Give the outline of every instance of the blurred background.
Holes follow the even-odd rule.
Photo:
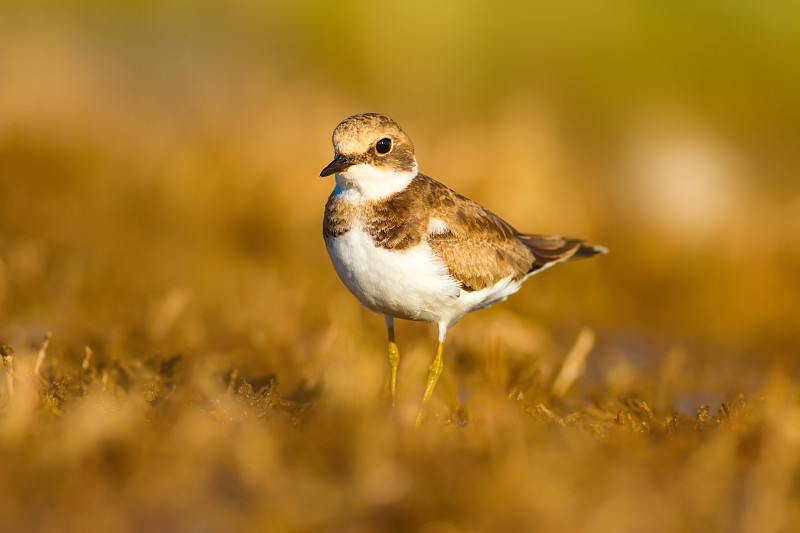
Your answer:
[[[449,332],[445,372],[457,378],[439,402],[464,406],[488,384],[501,396],[516,386],[514,365],[538,365],[540,374],[551,376],[584,327],[596,334],[586,373],[575,385],[573,400],[639,391],[692,416],[699,405],[759,390],[775,369],[796,377],[800,342],[800,5],[784,2],[644,3],[627,0],[567,3],[240,1],[117,1],[5,2],[0,9],[0,340],[19,352],[38,349],[47,331],[54,332],[50,350],[65,367],[78,368],[89,345],[98,364],[175,355],[245,377],[272,376],[285,396],[298,400],[363,405],[386,393],[384,320],[359,306],[333,272],[321,236],[321,215],[334,181],[317,177],[333,155],[329,137],[340,120],[357,112],[382,112],[401,124],[415,143],[420,170],[484,205],[523,231],[581,237],[610,248],[608,256],[564,266],[533,278],[508,302],[466,317]],[[413,411],[435,343],[435,327],[402,322],[397,325],[404,396]],[[655,395],[652,386],[665,371],[672,381]],[[497,354],[511,369],[498,371]]]
[[[649,365],[677,345],[689,351],[691,367],[714,369],[702,384],[728,366],[722,381],[758,379],[754,369],[797,354],[800,283],[800,149],[800,8],[780,3],[740,3],[729,6],[699,6],[687,1],[658,6],[622,1],[568,5],[355,2],[335,7],[325,2],[63,2],[4,5],[0,25],[0,332],[13,346],[40,342],[45,329],[75,340],[79,353],[88,338],[106,354],[142,341],[148,351],[236,348],[260,371],[284,371],[295,383],[304,378],[275,360],[304,358],[335,312],[361,313],[331,269],[320,234],[322,211],[333,182],[317,176],[333,154],[329,136],[337,123],[350,114],[372,111],[390,115],[405,128],[416,145],[420,169],[493,210],[524,231],[581,236],[612,249],[608,257],[547,272],[502,306],[464,319],[475,327],[491,314],[511,312],[536,320],[567,344],[582,325],[596,329],[604,358],[622,354],[631,365]],[[380,318],[365,313],[364,336],[377,346],[383,335]],[[431,339],[432,333],[405,324],[399,327]]]

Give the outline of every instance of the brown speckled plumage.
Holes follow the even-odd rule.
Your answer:
[[[427,176],[418,174],[405,189],[383,200],[370,202],[356,206],[332,194],[326,205],[323,227],[323,234],[326,239],[337,238],[358,225],[368,232],[377,247],[401,251],[417,245],[426,240],[435,254],[442,260],[451,276],[460,282],[465,291],[474,291],[488,287],[509,276],[516,280],[550,263],[567,261],[572,258],[594,255],[593,248],[581,245],[583,241],[554,236],[523,234],[486,209]],[[447,231],[429,234],[431,217],[446,224]]]

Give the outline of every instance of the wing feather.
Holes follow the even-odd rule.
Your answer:
[[[428,241],[432,249],[443,261],[454,278],[462,283],[464,290],[474,291],[489,287],[510,276],[515,280],[523,279],[531,273],[548,265],[603,253],[605,249],[585,245],[583,240],[556,236],[521,233],[501,218],[475,202],[456,193],[442,184],[424,175],[419,175],[426,181],[427,189],[425,197],[435,212],[435,217],[443,222],[448,231],[428,235]]]
[[[495,214],[438,182],[419,173],[406,188],[385,200],[347,209],[332,198],[327,206],[324,227],[325,238],[335,237],[351,229],[346,221],[357,218],[363,221],[376,246],[399,251],[408,249],[426,240],[435,254],[440,258],[453,278],[460,282],[465,291],[475,291],[490,287],[508,276],[517,281],[550,264],[591,256],[605,252],[604,248],[587,246],[582,240],[555,236],[521,233]]]

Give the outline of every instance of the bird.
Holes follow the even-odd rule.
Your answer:
[[[391,401],[394,406],[400,355],[395,339],[394,319],[428,322],[438,326],[438,342],[434,358],[428,369],[428,377],[415,427],[421,427],[425,410],[443,370],[443,351],[447,331],[466,314],[498,303],[517,291],[529,277],[557,264],[602,254],[608,251],[605,247],[588,245],[583,239],[520,232],[494,213],[419,171],[414,146],[405,131],[393,120],[376,112],[351,115],[336,126],[332,136],[334,159],[320,172],[320,177],[335,176],[335,186],[326,203],[323,220],[323,235],[328,255],[339,278],[361,304],[384,317],[388,336]]]

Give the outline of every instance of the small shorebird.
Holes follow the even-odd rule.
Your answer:
[[[392,403],[394,404],[399,356],[394,333],[394,318],[430,322],[438,325],[438,345],[429,373],[416,426],[421,425],[425,408],[443,369],[443,348],[447,330],[466,314],[504,300],[519,289],[527,278],[556,264],[608,252],[604,247],[587,245],[580,239],[522,233],[485,208],[419,172],[413,145],[401,126],[381,114],[366,113],[348,117],[335,128],[332,139],[336,158],[320,172],[322,177],[335,174],[336,185],[326,204],[323,225],[323,233],[328,253],[339,277],[362,304],[373,311],[384,315],[388,332]]]

